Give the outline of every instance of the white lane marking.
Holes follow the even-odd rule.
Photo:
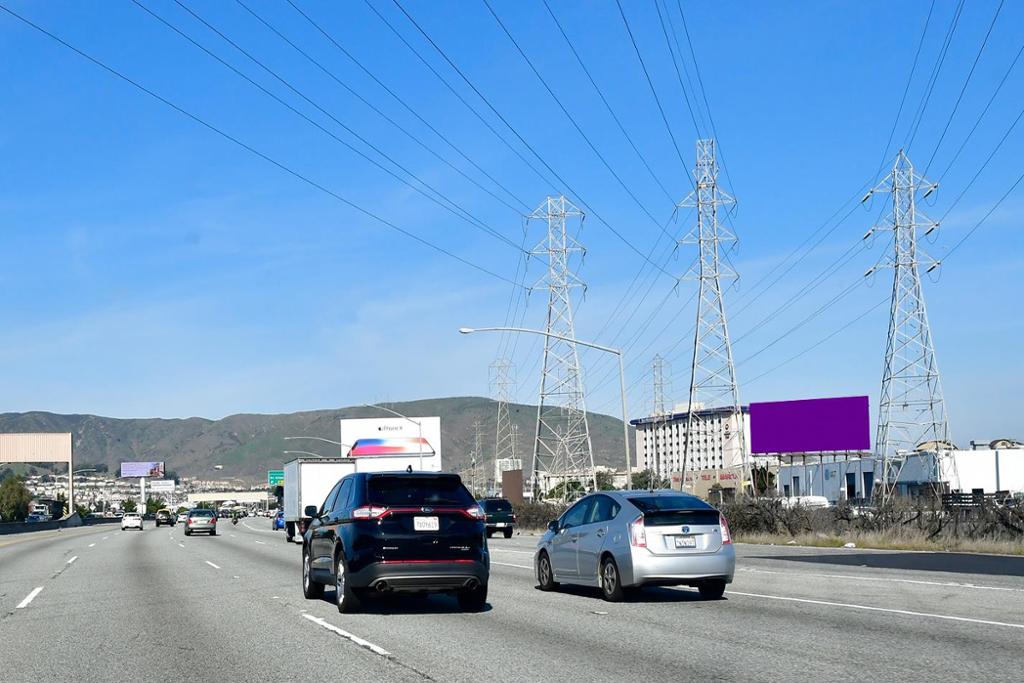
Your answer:
[[[260,544],[267,544],[263,541],[256,540],[255,543]]]
[[[221,567],[207,560],[207,561],[204,562],[213,568],[218,570],[222,568]]]
[[[233,533],[229,535],[231,535],[231,537],[236,537],[236,534]]]
[[[324,628],[335,633],[340,636],[349,640],[359,646],[369,650],[381,656],[391,658],[391,653],[372,643],[339,628],[322,619],[310,614],[301,615],[308,620],[319,625]]]
[[[105,536],[100,540],[107,540],[109,537],[110,536]]]
[[[1024,629],[1024,624],[1019,624],[946,615],[861,605],[782,596],[778,596],[740,592],[729,590],[726,595],[736,595],[782,601],[787,601],[828,606],[896,614],[978,624]]]
[[[492,561],[491,564],[503,566],[513,567],[527,569],[532,571],[533,567],[524,565],[505,563]]]
[[[67,562],[68,566],[69,565],[75,562],[78,558],[78,556],[72,556]]]
[[[178,542],[179,547],[184,548],[185,546],[184,544],[179,542],[179,544]]]
[[[95,546],[96,544],[97,543],[92,543],[87,547],[91,548]]]
[[[857,581],[870,581],[912,584],[934,586],[948,588],[962,588],[986,590],[1020,592],[1024,592],[1024,589],[1008,587],[1002,587],[953,582],[943,582],[885,577],[858,576],[854,575],[805,573],[800,572],[801,576],[820,578],[841,579]],[[738,571],[744,572],[792,576],[790,572],[773,571],[754,568],[739,568]]]
[[[501,548],[489,547],[489,550],[493,552],[503,552],[520,554],[533,555],[535,554],[535,551],[527,551],[513,550]]]
[[[33,589],[16,607],[16,609],[22,609],[29,605],[39,593],[43,590],[42,585]]]

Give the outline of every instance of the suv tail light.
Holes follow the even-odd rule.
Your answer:
[[[722,541],[723,544],[732,544],[731,535],[727,521],[724,515],[720,515],[720,521]]]
[[[465,510],[465,514],[471,518],[475,520],[486,520],[486,515],[483,510],[479,505],[473,505]]]
[[[513,523],[517,523],[517,517],[513,512],[512,519]]]
[[[379,519],[388,509],[384,507],[370,506],[363,506],[353,510],[352,515],[354,519]]]
[[[641,515],[629,524],[630,535],[630,542],[632,546],[637,547],[646,548],[646,533],[644,523],[644,516]]]
[[[193,519],[191,518],[187,518],[187,524],[191,525],[193,523]]]

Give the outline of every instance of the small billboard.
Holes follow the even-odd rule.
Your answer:
[[[153,493],[174,493],[175,489],[175,481],[172,479],[158,479],[156,480],[152,480],[147,484]]]
[[[147,462],[121,462],[120,477],[142,477],[163,478],[165,471],[164,462],[160,461],[151,461]]]
[[[867,396],[855,396],[774,402],[750,403],[751,452],[761,454],[808,453],[846,451],[865,451],[870,449],[870,432],[869,401]]]

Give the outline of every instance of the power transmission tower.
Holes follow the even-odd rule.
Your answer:
[[[548,272],[535,287],[549,291],[543,363],[532,464],[532,489],[536,500],[541,490],[540,473],[544,472],[554,485],[561,484],[562,500],[569,499],[571,482],[578,482],[583,488],[596,487],[596,474],[585,406],[584,393],[573,319],[572,290],[584,287],[584,283],[571,271],[570,261],[575,254],[583,255],[584,250],[579,242],[567,233],[567,220],[583,221],[583,213],[563,196],[548,197],[527,219],[546,221],[547,235],[531,253],[548,258]]]
[[[474,448],[471,463],[472,470],[471,475],[471,486],[475,496],[479,496],[480,490],[479,473],[483,461],[482,446],[483,442],[482,435],[482,424],[478,421],[473,422],[474,436]]]
[[[491,391],[495,398],[497,410],[496,429],[495,454],[493,471],[496,478],[496,488],[501,479],[498,463],[504,460],[514,458],[514,444],[513,425],[510,418],[509,405],[515,381],[513,377],[514,366],[507,358],[499,358],[490,365],[490,377]]]
[[[686,485],[686,472],[692,464],[697,441],[706,446],[718,438],[713,431],[712,424],[722,424],[722,454],[732,451],[740,454],[742,473],[740,495],[744,492],[750,476],[745,440],[744,421],[741,409],[723,296],[722,281],[737,278],[736,274],[722,254],[721,244],[736,241],[735,235],[719,222],[719,207],[732,204],[736,201],[718,186],[714,139],[698,139],[696,145],[695,189],[679,206],[696,208],[697,222],[693,230],[678,243],[698,245],[699,254],[696,266],[684,277],[698,282],[699,289],[688,407],[682,467],[682,486]],[[699,410],[707,408],[724,408],[728,410],[714,418],[698,416]],[[722,465],[728,464],[723,456]]]
[[[893,231],[894,250],[866,273],[870,275],[880,268],[892,268],[894,273],[888,334],[882,379],[875,447],[875,493],[883,502],[892,496],[907,457],[919,450],[934,450],[935,455],[929,475],[935,492],[939,491],[944,475],[958,487],[954,458],[950,458],[952,472],[942,473],[941,452],[952,448],[940,379],[918,268],[924,262],[929,273],[940,265],[926,254],[918,242],[919,231],[926,237],[938,228],[938,224],[925,216],[916,207],[917,195],[928,196],[938,187],[918,174],[904,151],[900,150],[892,170],[864,199],[877,192],[892,194],[892,215],[884,224],[872,228],[868,235],[878,231]]]
[[[663,446],[665,442],[665,427],[671,414],[666,406],[665,391],[668,362],[658,353],[654,358],[651,365],[652,377],[652,417],[654,418],[652,430],[652,438],[653,470],[661,478],[666,475],[667,464],[663,460]]]

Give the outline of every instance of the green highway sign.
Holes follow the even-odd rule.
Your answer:
[[[267,480],[268,486],[273,487],[283,484],[284,474],[284,470],[267,470]]]

